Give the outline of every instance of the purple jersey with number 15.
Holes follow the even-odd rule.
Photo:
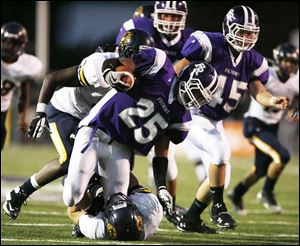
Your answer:
[[[267,61],[262,55],[253,49],[240,53],[238,57],[235,60],[222,33],[215,33],[196,31],[190,37],[185,44],[182,50],[182,53],[185,58],[191,62],[201,60],[208,62],[216,69],[218,75],[220,90],[210,103],[207,105],[202,106],[198,112],[209,118],[217,121],[222,120],[230,115],[231,111],[236,108],[241,97],[245,92],[252,81],[259,80],[264,84],[268,81],[269,73]]]
[[[175,100],[170,104],[168,103],[171,87],[175,74],[172,63],[163,51],[153,48],[147,48],[132,56],[132,58],[136,66],[135,73],[135,84],[133,88],[126,93],[117,91],[113,89],[108,92],[93,108],[87,117],[80,122],[79,127],[84,126],[90,126],[94,128],[99,128],[115,140],[126,145],[133,150],[143,155],[147,155],[150,150],[160,139],[165,134],[169,136],[171,141],[175,143],[182,142],[187,135],[189,124],[191,120],[190,113],[181,105]]]

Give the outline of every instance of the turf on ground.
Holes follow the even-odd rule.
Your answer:
[[[276,190],[277,198],[284,210],[283,214],[277,215],[269,214],[262,206],[256,202],[255,196],[262,184],[261,181],[250,190],[245,197],[245,205],[249,212],[248,216],[239,216],[231,212],[238,223],[236,231],[225,231],[218,235],[203,235],[195,233],[181,233],[164,219],[158,232],[146,242],[128,242],[128,244],[213,244],[227,244],[260,245],[264,244],[279,245],[299,244],[299,162],[298,158],[292,161],[284,171]],[[101,240],[97,241],[85,239],[73,239],[70,235],[72,226],[65,214],[66,210],[63,204],[59,181],[37,192],[28,201],[28,205],[23,207],[20,215],[17,220],[12,221],[1,211],[1,244],[45,245],[56,244],[127,244],[127,242],[118,242]],[[44,146],[23,146],[8,148],[1,154],[1,204],[3,204],[3,197],[8,190],[22,183],[25,177],[29,176],[40,167],[43,162],[50,160],[56,155],[52,147]],[[194,198],[197,187],[197,183],[192,164],[179,156],[178,161],[179,170],[178,193],[177,198],[178,204],[188,207]],[[231,184],[227,192],[244,174],[251,166],[251,159],[243,158],[232,158],[232,175]],[[148,163],[145,158],[137,158],[135,172],[142,184],[148,184],[147,172]],[[209,214],[206,210],[202,217],[209,226],[213,226],[209,221]],[[229,210],[232,211],[232,206],[226,198]],[[20,179],[6,179],[12,176]]]

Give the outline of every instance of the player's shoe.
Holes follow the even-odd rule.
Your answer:
[[[225,229],[236,229],[234,228],[238,225],[228,212],[226,207],[224,203],[217,203],[213,205],[211,209],[211,221],[219,227]]]
[[[8,193],[7,192],[5,203],[4,201],[3,208],[4,212],[12,219],[15,220],[18,216],[20,212],[21,208],[23,204],[26,205],[26,200],[28,196],[24,191],[19,188],[21,187],[16,187]]]
[[[277,214],[282,213],[282,209],[281,207],[276,200],[275,196],[273,192],[269,193],[265,192],[266,191],[262,191],[257,194],[257,198],[259,202],[263,203],[264,207],[269,211],[272,213],[276,213]]]
[[[233,190],[231,191],[227,194],[227,196],[230,200],[232,203],[234,207],[234,211],[240,215],[247,215],[247,211],[244,207],[242,197],[240,197],[236,196]]]
[[[188,218],[184,216],[180,219],[180,220],[177,225],[177,229],[181,231],[190,232],[194,232],[208,234],[217,234],[218,232],[218,231],[205,225],[205,223],[200,219]]]
[[[71,237],[77,238],[84,237],[84,236],[81,231],[79,225],[80,224],[75,224],[73,227],[71,235],[73,236]]]

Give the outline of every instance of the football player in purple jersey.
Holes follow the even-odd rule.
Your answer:
[[[181,53],[181,49],[193,30],[185,26],[188,9],[186,1],[156,1],[154,5],[154,10],[152,15],[148,15],[151,9],[149,5],[144,8],[140,7],[137,12],[139,13],[143,11],[145,14],[137,16],[125,22],[120,30],[115,43],[118,43],[120,38],[125,31],[134,28],[142,29],[148,32],[148,34],[152,36],[156,47],[164,51],[169,57],[173,63],[183,58]],[[175,156],[175,146],[171,145],[169,151],[169,163],[167,176],[168,182],[168,190],[172,196],[175,204],[176,197],[177,175],[178,171]],[[152,168],[150,165],[149,174],[150,179],[153,179]],[[176,210],[181,214],[183,210],[176,204]],[[175,223],[175,218],[166,217],[170,222]],[[151,159],[154,152],[151,152],[147,158]],[[196,168],[201,168],[199,164]]]
[[[126,48],[130,35],[125,34],[119,44],[119,53],[126,52],[129,58],[115,58],[106,60],[103,64],[102,69],[103,76],[107,82],[115,88],[111,90],[97,103],[86,117],[80,122],[73,149],[63,194],[64,201],[67,206],[72,206],[78,204],[82,198],[92,172],[97,168],[103,177],[104,195],[107,204],[109,204],[112,195],[120,193],[127,196],[130,167],[130,161],[133,154],[147,155],[153,146],[155,147],[155,156],[153,160],[153,167],[158,197],[168,214],[172,214],[174,209],[172,198],[166,188],[166,172],[168,164],[168,148],[170,141],[176,144],[182,142],[187,135],[190,119],[189,107],[199,108],[203,105],[209,103],[218,87],[217,72],[208,64],[203,62],[190,64],[176,80],[172,62],[163,51],[155,48],[144,47],[137,53],[130,55],[133,51]],[[119,65],[131,68],[135,78],[134,86],[130,88],[124,87],[124,83],[120,81],[122,76],[118,70]],[[203,223],[203,229],[210,233],[216,233],[216,231],[207,227]]]
[[[22,206],[30,195],[36,191],[54,180],[67,174],[68,167],[74,140],[73,136],[81,119],[88,114],[90,110],[111,88],[103,79],[101,68],[104,61],[109,58],[115,57],[119,57],[119,54],[110,52],[96,52],[82,60],[81,64],[53,72],[47,75],[44,79],[37,106],[35,118],[31,122],[28,132],[29,137],[35,139],[40,137],[44,129],[49,127],[51,132],[50,135],[56,148],[59,157],[50,161],[34,174],[20,186],[15,188],[7,193],[3,208],[6,214],[12,219],[16,219],[20,212]],[[135,38],[134,43],[128,43],[126,48],[131,49],[135,52],[139,52],[139,46],[153,46],[152,41],[149,35],[143,31],[132,32],[130,37]],[[58,91],[56,87],[62,87]],[[125,55],[124,51],[120,56]]]
[[[119,42],[124,32],[135,28],[144,30],[153,38],[155,43],[155,47],[161,49],[168,55],[170,59],[173,63],[178,60],[182,59],[183,57],[180,52],[184,44],[190,35],[193,31],[192,29],[185,27],[186,19],[187,13],[188,15],[188,10],[186,1],[156,1],[154,8],[153,18],[135,17],[125,22],[121,28],[116,39],[116,46]]]
[[[180,230],[202,232],[199,227],[202,223],[200,216],[212,199],[211,216],[211,221],[221,228],[228,228],[232,229],[236,227],[236,222],[228,212],[223,199],[224,186],[227,187],[230,179],[230,166],[229,162],[231,153],[228,141],[225,135],[222,120],[229,116],[236,107],[241,97],[247,89],[257,102],[265,106],[271,106],[281,110],[287,109],[288,101],[286,97],[274,96],[269,93],[265,90],[264,85],[267,81],[269,76],[268,65],[266,59],[253,48],[257,41],[260,29],[258,16],[250,7],[244,6],[236,6],[229,10],[223,21],[223,33],[217,33],[197,31],[192,34],[185,44],[182,50],[182,54],[185,58],[175,64],[175,71],[178,73],[187,65],[194,61],[199,60],[205,61],[209,63],[217,70],[219,78],[220,89],[210,103],[192,111],[193,124],[187,138],[191,143],[197,147],[203,161],[207,168],[208,175],[208,179],[201,184],[196,195],[196,197],[187,213],[180,220],[177,227]]]

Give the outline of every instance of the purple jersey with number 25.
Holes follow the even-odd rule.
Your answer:
[[[169,98],[171,87],[175,74],[172,63],[163,51],[153,48],[148,48],[131,57],[136,65],[135,74],[135,85],[128,93],[118,92],[114,89],[110,90],[93,108],[87,117],[80,122],[79,126],[89,126],[100,129],[117,141],[128,146],[133,150],[143,155],[147,155],[150,150],[161,138],[165,134],[169,136],[171,141],[176,144],[182,142],[187,135],[191,119],[190,113],[181,105],[175,99],[169,104]]]
[[[205,61],[211,64],[216,70],[218,74],[220,88],[217,94],[209,104],[201,107],[199,113],[204,115],[209,118],[218,121],[224,119],[229,116],[232,110],[236,108],[241,97],[245,92],[250,82],[257,80],[261,81],[264,85],[268,81],[269,73],[267,61],[262,55],[253,49],[241,53],[235,60],[222,33],[215,33],[196,31],[190,37],[185,44],[182,50],[182,53],[185,58],[191,62],[199,60]]]

